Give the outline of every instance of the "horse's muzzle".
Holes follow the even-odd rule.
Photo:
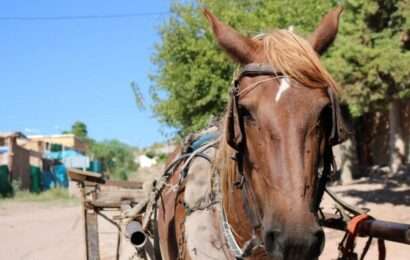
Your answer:
[[[270,256],[275,260],[300,260],[304,259],[309,260],[317,258],[321,253],[324,246],[325,237],[322,229],[318,226],[300,234],[291,234],[284,232],[282,232],[277,229],[272,230],[268,230],[263,233],[263,239],[265,247],[266,253]]]

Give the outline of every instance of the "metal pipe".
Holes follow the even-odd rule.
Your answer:
[[[147,240],[147,237],[145,233],[142,228],[141,224],[139,222],[135,221],[130,221],[126,226],[126,236],[137,249],[140,249],[144,247]]]
[[[410,225],[392,222],[383,221],[374,219],[368,219],[370,220],[363,221],[360,225],[358,231],[359,236],[369,236],[382,239],[389,241],[397,242],[410,245]],[[346,230],[347,223],[338,215],[325,213],[324,215],[324,219],[320,220],[320,224],[326,227],[342,231]]]
[[[410,244],[410,225],[403,224],[378,220],[370,220],[362,222],[359,227],[358,231],[359,235],[366,235],[374,237],[382,238],[385,240],[398,242],[403,243]]]

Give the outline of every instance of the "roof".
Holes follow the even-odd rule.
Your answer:
[[[73,134],[56,134],[54,135],[31,135],[27,137],[31,139],[50,138],[57,138],[72,137],[76,138],[77,137]]]
[[[27,135],[26,137],[22,132],[3,132],[5,133],[0,133],[0,138],[7,138],[14,137],[23,138],[27,139]]]

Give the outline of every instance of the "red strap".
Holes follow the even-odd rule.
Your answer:
[[[357,234],[359,226],[362,222],[372,218],[369,215],[365,214],[361,214],[354,217],[348,222],[347,226],[347,230],[351,236],[357,237]]]
[[[344,257],[350,254],[353,254],[354,249],[354,245],[355,239],[358,234],[359,228],[361,223],[367,220],[372,219],[372,217],[366,214],[361,214],[354,217],[348,222],[347,227],[347,237],[346,246],[343,250],[343,255]],[[386,254],[386,250],[384,242],[384,240],[380,239],[378,241],[379,260],[385,260]],[[361,259],[363,259],[367,251],[365,247],[365,250],[362,255]]]

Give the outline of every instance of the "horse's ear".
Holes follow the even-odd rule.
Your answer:
[[[320,55],[324,53],[328,49],[335,39],[338,31],[339,23],[339,19],[341,14],[343,10],[343,7],[339,6],[330,11],[324,16],[322,20],[316,29],[313,33],[308,39],[314,50]]]
[[[203,13],[207,19],[211,26],[214,36],[219,44],[233,59],[242,64],[250,63],[255,60],[257,50],[259,45],[256,41],[242,35],[229,26],[223,23],[214,15],[207,9],[203,9]]]

